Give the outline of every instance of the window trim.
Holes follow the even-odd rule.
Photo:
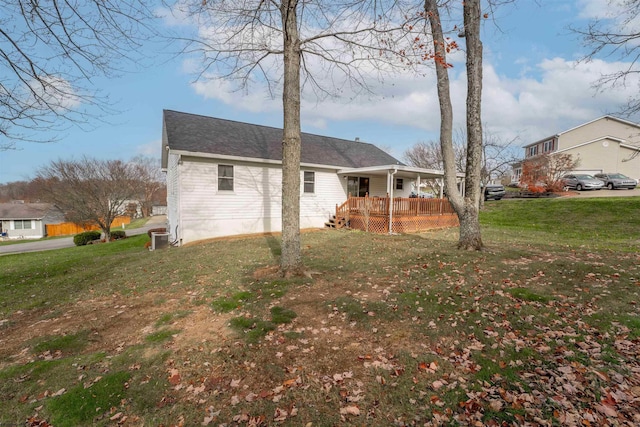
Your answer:
[[[235,182],[234,184],[235,176],[235,171],[234,165],[226,164],[218,164],[217,173],[218,171],[217,180],[217,192],[234,192],[235,188]],[[221,167],[226,167],[231,168],[231,176],[222,176],[221,171]],[[230,183],[231,187],[230,189],[225,189],[221,188],[221,182],[226,182]]]
[[[34,229],[32,220],[27,220],[22,219],[18,220],[13,220],[14,229],[17,230],[32,230]],[[28,222],[29,227],[27,229],[24,225],[25,222]],[[17,225],[19,222],[21,225],[19,228]]]
[[[315,194],[315,190],[316,176],[315,171],[302,171],[303,177],[302,175],[303,181],[303,194]],[[307,191],[307,184],[311,184],[311,191]],[[311,178],[312,179],[307,179],[307,174],[310,174]]]

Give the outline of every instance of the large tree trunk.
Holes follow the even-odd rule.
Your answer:
[[[283,100],[284,121],[283,126],[282,189],[282,237],[281,260],[280,265],[282,274],[286,277],[298,275],[302,272],[302,266],[300,236],[300,164],[301,142],[300,107],[300,44],[297,23],[297,0],[283,0],[281,6],[283,27],[284,61],[284,77]]]
[[[465,0],[463,8],[465,35],[467,50],[466,62],[467,76],[467,98],[466,102],[467,136],[467,156],[465,182],[466,191],[465,196],[465,214],[459,217],[460,221],[460,236],[458,244],[458,248],[479,250],[483,248],[478,214],[482,190],[480,185],[481,181],[483,141],[481,110],[483,46],[480,37],[480,31],[481,9],[480,0]]]
[[[479,250],[483,247],[478,216],[481,192],[480,185],[482,158],[481,95],[482,87],[482,46],[479,35],[480,25],[480,0],[465,0],[463,9],[467,47],[467,157],[465,179],[465,193],[463,197],[457,187],[455,160],[452,134],[453,124],[453,113],[450,94],[450,83],[446,58],[446,42],[442,28],[437,0],[425,0],[425,11],[429,20],[433,39],[439,103],[441,116],[440,141],[444,165],[446,193],[460,221],[460,232],[458,248]]]
[[[460,225],[459,228],[459,236],[458,247],[459,249],[478,250],[483,247],[481,236],[480,226],[478,218],[479,208],[470,203],[464,205],[464,210],[460,213],[458,215]]]

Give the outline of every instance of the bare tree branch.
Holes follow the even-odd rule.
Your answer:
[[[0,5],[0,73],[3,77],[0,83],[0,150],[14,148],[17,140],[47,142],[51,136],[38,136],[43,131],[61,132],[71,124],[84,125],[90,117],[89,107],[97,107],[103,112],[113,112],[108,100],[91,88],[92,79],[98,76],[116,76],[123,66],[138,65],[141,44],[154,35],[152,0],[55,0],[37,1],[7,0]]]
[[[619,113],[628,116],[640,113],[640,97],[637,90],[640,86],[640,81],[638,77],[640,73],[640,28],[638,24],[640,17],[640,0],[608,0],[607,16],[596,17],[584,28],[573,26],[569,29],[581,37],[584,45],[590,49],[581,60],[586,61],[591,61],[601,57],[615,58],[627,64],[625,68],[618,71],[602,75],[593,85],[600,90],[605,90],[612,87],[632,87],[634,95],[630,95],[627,100],[627,104]]]

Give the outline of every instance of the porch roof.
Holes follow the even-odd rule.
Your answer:
[[[393,172],[395,177],[411,178],[430,179],[444,178],[444,172],[439,170],[414,167],[403,165],[395,165],[391,164],[389,165],[373,166],[369,167],[355,168],[349,168],[341,169],[336,172],[340,175],[349,175],[366,173],[372,175],[386,175]],[[456,173],[457,178],[464,178],[465,175],[461,173]]]

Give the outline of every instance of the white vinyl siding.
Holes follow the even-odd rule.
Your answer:
[[[167,182],[167,225],[171,240],[176,242],[179,238],[181,231],[179,224],[180,201],[179,194],[179,162],[180,156],[170,153],[168,157],[167,174],[166,178]]]
[[[181,161],[179,178],[181,215],[179,233],[183,243],[215,237],[244,234],[281,231],[281,209],[282,174],[280,165],[268,165],[245,162],[233,163],[234,181],[234,192],[217,191],[218,178],[217,173],[219,162],[215,159],[201,159],[184,156]],[[314,173],[315,193],[302,193],[300,208],[301,228],[309,228],[322,227],[334,212],[336,204],[342,204],[346,199],[346,184],[342,183],[335,172],[321,169],[306,170]]]
[[[347,198],[346,185],[346,180],[341,178],[333,171],[318,169],[314,171],[315,179],[315,194],[305,193],[301,196],[300,215],[300,228],[318,228],[323,227],[325,222],[334,214],[336,206],[345,202]]]
[[[557,150],[563,150],[588,141],[592,141],[602,137],[613,137],[627,141],[632,145],[640,142],[640,129],[627,123],[607,118],[602,118],[590,123],[565,132],[559,136]]]

